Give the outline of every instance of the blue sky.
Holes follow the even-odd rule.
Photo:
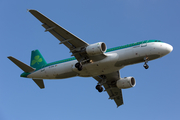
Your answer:
[[[180,4],[179,0],[114,0],[93,0],[89,1],[79,0],[68,0],[64,1],[60,0],[43,1],[37,0],[0,0],[0,42],[1,40],[0,49],[1,60],[0,65],[0,120],[67,120],[78,119],[76,120],[115,119],[128,120],[133,119],[144,120],[168,120],[170,119],[179,120],[180,103],[179,86],[180,83],[179,76],[180,27]],[[39,21],[26,10],[29,9],[36,9],[57,23],[83,40],[90,44],[102,41],[106,43],[108,48],[114,47],[144,40],[153,39],[157,39],[163,41],[172,45],[174,49],[173,52],[162,58],[149,62],[150,69],[146,70],[142,67],[143,63],[125,67],[120,71],[121,77],[134,76],[137,82],[134,88],[123,90],[124,105],[117,108],[113,100],[108,100],[107,92],[99,93],[95,90],[96,81],[92,78],[84,78],[78,77],[61,80],[45,80],[46,89],[40,90],[32,80],[19,77],[23,71],[6,58],[9,56],[13,56],[27,64],[30,64],[30,57],[31,51],[38,48],[48,63],[70,57],[69,49],[62,45],[58,45],[59,41],[49,33],[45,32]]]

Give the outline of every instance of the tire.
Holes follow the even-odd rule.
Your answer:
[[[74,65],[76,66],[74,67],[79,68],[80,64],[79,62]]]
[[[150,68],[149,67],[148,64],[145,68],[146,69]]]
[[[99,90],[101,86],[100,85],[96,85],[96,89]]]
[[[103,87],[101,85],[97,85],[96,88],[99,92],[102,92],[103,91]]]
[[[147,64],[145,64],[142,66],[146,69],[150,68],[149,67]]]
[[[97,91],[102,92],[103,91],[103,87],[99,87],[101,88]]]
[[[80,67],[76,69],[78,69],[78,71],[80,71],[82,70],[82,67]]]

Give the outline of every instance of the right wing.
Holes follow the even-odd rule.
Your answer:
[[[88,46],[89,44],[77,37],[60,26],[45,16],[39,12],[35,10],[29,10],[30,13],[34,16],[41,22],[43,23],[42,26],[46,29],[45,32],[48,31],[60,41],[60,44],[64,44],[65,46],[69,48],[70,52],[72,52],[74,56],[75,56],[78,61],[81,59],[81,55],[77,54],[74,53],[76,53],[83,48]]]
[[[122,90],[118,88],[117,89],[116,82],[116,81],[120,79],[120,76],[119,71],[117,71],[109,74],[105,74],[106,79],[106,83],[104,84],[103,85],[109,96],[109,99],[113,100],[114,98],[114,100],[117,105],[117,107],[118,107],[123,104]],[[102,80],[101,76],[96,76],[92,78],[96,79],[98,82],[99,82],[103,81]]]

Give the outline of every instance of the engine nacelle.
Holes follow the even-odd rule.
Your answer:
[[[99,55],[104,53],[105,51],[106,53],[106,48],[107,50],[106,45],[106,44],[102,42],[97,42],[99,43],[92,44],[86,47],[86,53],[91,56]]]
[[[116,82],[116,86],[120,89],[125,89],[130,88],[135,86],[136,82],[134,78],[135,77],[124,77],[126,78],[121,78]]]

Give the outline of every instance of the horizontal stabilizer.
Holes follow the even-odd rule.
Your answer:
[[[44,84],[43,79],[33,79],[33,80],[41,89],[45,88]]]
[[[35,69],[29,66],[22,62],[11,56],[7,57],[15,64],[25,72],[29,72],[29,73],[34,71]]]

